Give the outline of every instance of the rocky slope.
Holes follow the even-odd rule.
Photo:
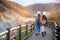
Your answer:
[[[8,1],[9,0],[1,0],[0,3],[0,32],[4,31],[5,30],[7,29],[5,28],[11,27],[9,28],[15,27],[21,24],[24,24],[23,20],[24,21],[26,19],[34,17],[30,10],[29,10],[25,7],[17,3]]]

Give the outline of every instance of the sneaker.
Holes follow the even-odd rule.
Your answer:
[[[38,36],[38,34],[34,34],[37,36]]]
[[[45,34],[46,36],[46,31]]]
[[[42,32],[42,37],[44,37],[44,32]]]

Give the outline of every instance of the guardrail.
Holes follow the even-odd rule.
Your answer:
[[[1,33],[0,34],[0,40],[3,40],[3,38],[6,38],[6,40],[11,40],[15,39],[18,34],[18,40],[21,40],[21,36],[22,32],[25,32],[27,37],[29,31],[32,32],[33,31],[35,27],[34,24],[29,24],[31,25],[25,24],[27,25],[20,25],[17,27],[9,29],[11,28],[9,28],[5,29],[7,30]],[[21,30],[24,26],[25,30]],[[29,28],[29,26],[30,26],[30,27]]]
[[[53,33],[53,40],[59,40],[60,38],[60,30],[59,32],[60,27],[58,25],[55,21],[49,21],[50,25],[52,25],[52,28],[51,26]]]
[[[58,26],[56,22],[54,21],[49,21],[49,22],[54,24],[54,26]]]

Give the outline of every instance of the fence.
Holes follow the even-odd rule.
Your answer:
[[[60,33],[59,28],[60,28],[58,24],[54,21],[51,21],[49,22],[52,27],[51,28],[53,32],[53,40],[58,40],[60,36],[59,35]]]
[[[22,40],[21,37],[22,32],[25,32],[26,37],[28,34],[28,32],[32,32],[33,31],[35,26],[33,25],[35,24],[29,24],[31,25],[25,24],[27,25],[20,25],[17,27],[11,29],[9,28],[5,29],[8,30],[1,33],[0,34],[0,40],[3,40],[3,38],[6,38],[6,40],[11,40],[16,39],[16,36],[18,36],[18,40]],[[24,26],[24,30],[22,29]]]

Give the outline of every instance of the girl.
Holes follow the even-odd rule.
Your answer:
[[[45,15],[43,15],[42,18],[42,34],[43,38],[45,33],[46,36],[46,29],[47,19]]]
[[[37,15],[39,16],[37,16],[35,24],[36,35],[37,37],[40,31],[40,14]]]

